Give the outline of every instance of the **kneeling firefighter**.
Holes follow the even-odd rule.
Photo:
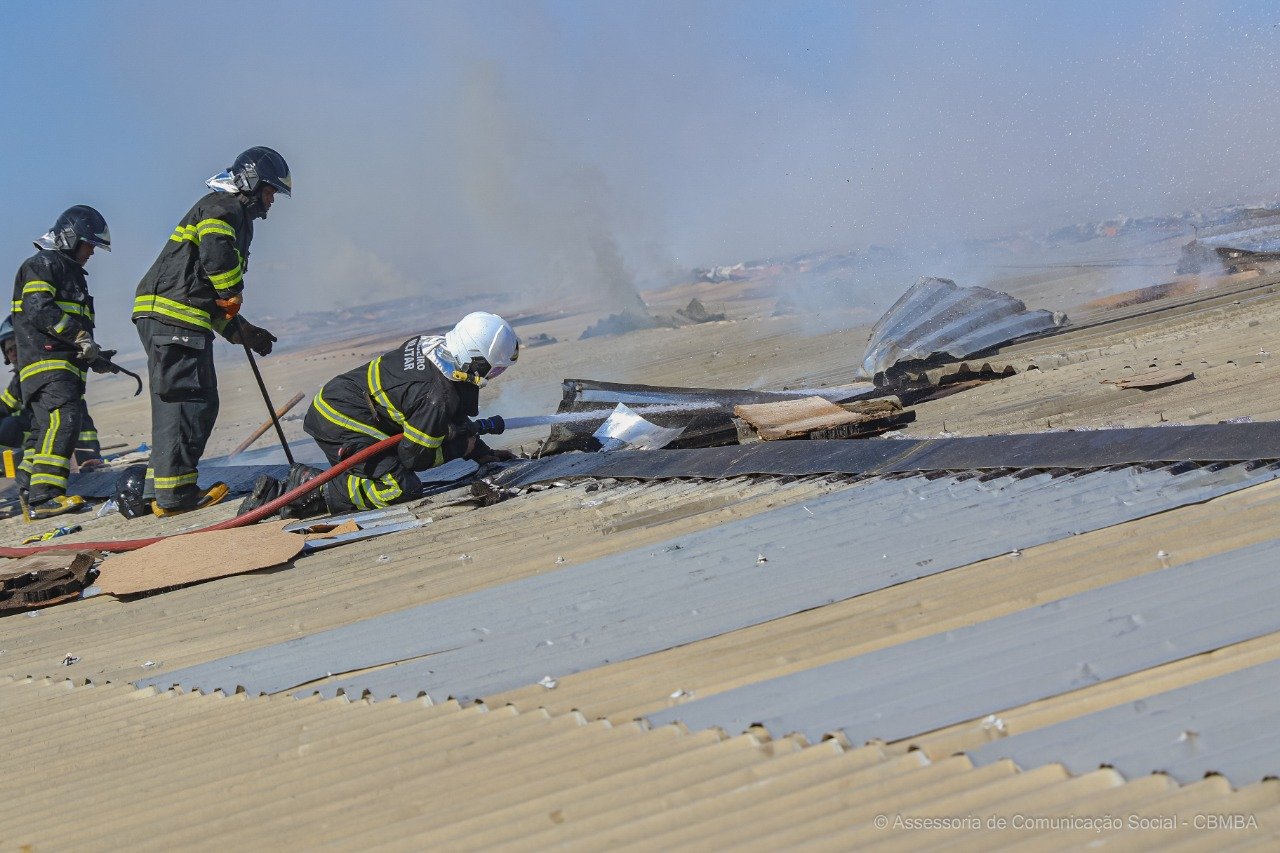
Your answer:
[[[412,500],[422,495],[422,483],[414,472],[430,469],[453,459],[467,458],[481,463],[512,458],[511,452],[491,450],[478,436],[501,433],[505,427],[500,417],[471,420],[478,415],[479,389],[518,360],[520,341],[509,324],[498,315],[478,311],[466,316],[444,336],[415,336],[402,346],[329,381],[314,398],[304,421],[304,430],[317,442],[331,465],[391,435],[402,434],[403,438],[394,448],[363,462],[286,507],[281,515],[295,517],[366,510]],[[284,483],[264,475],[255,483],[254,492],[240,505],[241,516],[314,477],[320,470],[296,463]]]

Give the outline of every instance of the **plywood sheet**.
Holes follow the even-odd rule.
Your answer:
[[[286,521],[276,521],[235,529],[194,533],[171,537],[133,552],[110,557],[103,563],[97,584],[103,592],[115,595],[127,595],[181,586],[206,580],[249,572],[286,563],[300,553],[305,543],[304,537],[283,531]]]
[[[832,428],[869,419],[866,415],[850,412],[820,397],[809,397],[804,399],[764,403],[738,405],[734,407],[734,414],[751,424],[763,440],[785,439],[804,436],[813,431]]]

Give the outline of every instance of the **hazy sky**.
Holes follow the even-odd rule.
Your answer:
[[[246,316],[412,294],[518,290],[532,304],[615,287],[674,268],[717,264],[815,248],[981,234],[1125,214],[1159,213],[1276,195],[1280,112],[1280,11],[1266,2],[894,3],[826,2],[305,2],[10,2],[0,3],[0,258],[14,270],[62,208],[92,203],[108,218],[117,249],[89,267],[104,327],[124,336],[134,287],[179,218],[204,191],[203,182],[251,144],[275,146],[292,164],[296,189],[258,229],[247,286]]]

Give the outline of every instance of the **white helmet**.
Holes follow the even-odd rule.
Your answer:
[[[444,336],[445,346],[452,357],[458,371],[484,379],[493,379],[517,361],[519,353],[519,339],[509,324],[499,316],[484,312],[474,312],[464,317],[457,325]]]

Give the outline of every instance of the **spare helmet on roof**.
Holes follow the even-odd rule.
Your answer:
[[[38,248],[74,251],[82,240],[107,251],[111,251],[111,238],[105,218],[95,209],[86,205],[76,205],[63,212],[49,231],[34,243]]]
[[[494,379],[519,359],[519,339],[510,325],[502,318],[494,314],[483,312],[474,312],[465,316],[455,327],[445,334],[445,345],[459,371],[483,379]]]
[[[119,512],[127,519],[132,519],[149,513],[150,509],[143,497],[146,478],[146,465],[142,464],[131,465],[123,471],[117,479],[114,490],[113,496]]]
[[[273,149],[263,146],[256,146],[242,152],[228,170],[237,189],[245,194],[254,194],[262,184],[267,184],[287,196],[291,195],[292,184],[290,170],[284,158]]]

